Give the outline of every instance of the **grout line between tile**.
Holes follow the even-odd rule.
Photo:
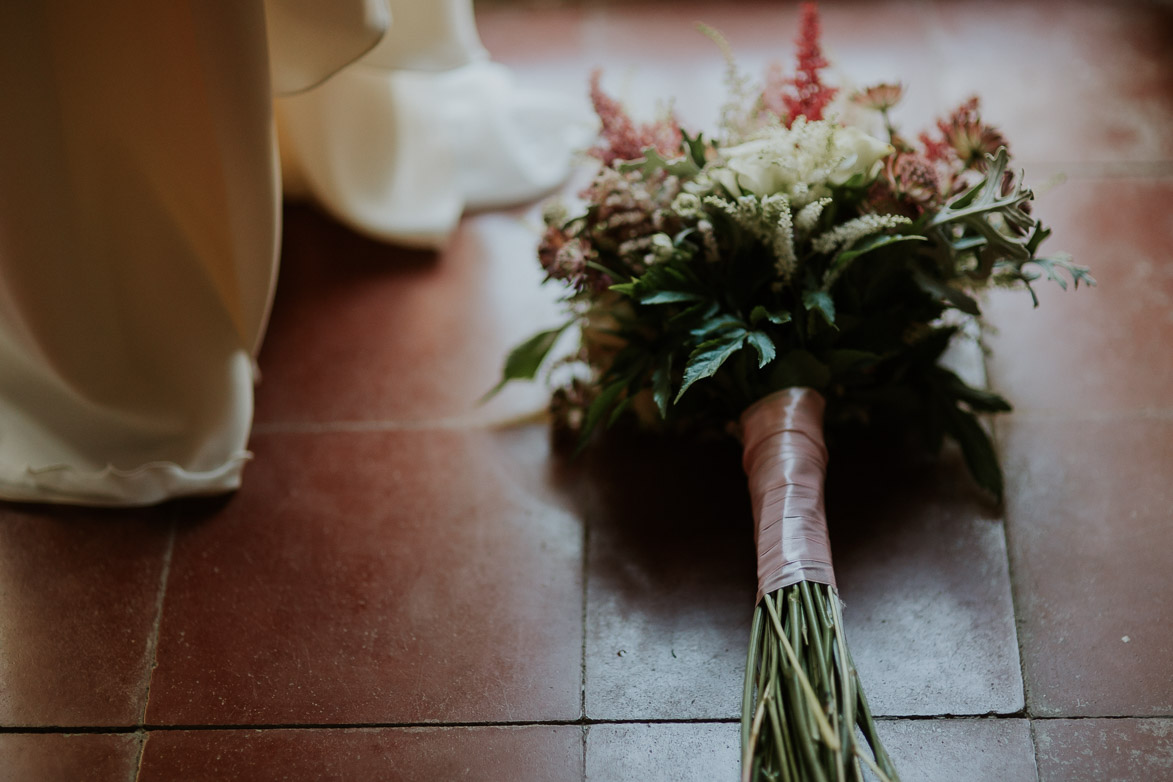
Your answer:
[[[1140,408],[1115,411],[1097,411],[1067,410],[1060,408],[1016,408],[1011,415],[1013,420],[1042,421],[1101,422],[1126,421],[1173,421],[1173,408]]]
[[[139,730],[138,733],[138,753],[133,776],[130,782],[138,782],[141,775],[142,764],[145,753],[146,746],[149,736],[145,730]]]
[[[1036,782],[1040,781],[1040,775],[1038,759],[1038,754],[1035,724],[1034,719],[1028,719],[1029,735],[1032,748],[1032,759],[1034,763],[1035,775]]]
[[[602,725],[685,725],[740,724],[740,717],[718,718],[655,718],[546,720],[483,722],[434,722],[246,724],[226,724],[220,725],[198,724],[148,724],[133,727],[121,726],[46,726],[0,727],[0,734],[114,734],[141,733],[146,737],[152,732],[185,731],[204,731],[325,730],[451,728],[588,727]],[[1055,721],[1141,721],[1173,719],[1173,714],[1123,715],[1033,716],[1021,711],[1007,714],[939,715],[876,715],[875,720],[882,722],[895,722],[944,721],[955,722],[1029,719],[1032,723]]]
[[[581,730],[583,782],[586,780],[589,726],[587,724],[586,698],[587,678],[587,660],[589,577],[590,527],[591,512],[588,510],[583,516],[582,551],[582,560],[581,629],[582,633],[581,656],[580,718],[583,724]]]
[[[177,521],[173,518],[169,521],[170,527],[166,548],[164,554],[159,586],[157,593],[155,609],[156,614],[148,644],[148,655],[150,662],[146,677],[146,685],[142,710],[138,722],[138,726],[141,730],[145,724],[149,705],[150,691],[154,673],[158,665],[157,654],[166,592],[169,580],[171,565],[177,534]],[[142,756],[140,752],[140,764]]]
[[[431,419],[411,420],[345,420],[321,422],[306,421],[262,422],[254,424],[252,430],[253,434],[312,434],[452,430],[487,430],[507,429],[526,424],[548,421],[548,411],[544,408],[507,416],[491,417],[473,415]]]

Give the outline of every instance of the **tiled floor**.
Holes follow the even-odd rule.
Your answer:
[[[277,306],[264,352],[253,462],[236,497],[130,512],[0,507],[0,780],[477,780],[521,782],[736,779],[738,698],[753,595],[748,505],[734,447],[620,436],[579,462],[569,462],[540,423],[495,425],[541,406],[542,389],[515,387],[487,406],[477,406],[509,345],[556,318],[554,292],[539,287],[534,207],[468,217],[449,250],[435,256],[372,243],[306,207],[289,207]],[[1075,293],[1044,287],[1038,311],[1021,294],[992,297],[989,378],[1019,409],[995,424],[1009,485],[1005,507],[994,507],[972,488],[952,453],[933,466],[858,453],[833,465],[830,488],[834,545],[854,654],[905,782],[1148,782],[1173,779],[1173,208],[1173,5],[1155,2],[824,1],[825,43],[844,75],[858,82],[903,78],[911,96],[900,118],[914,128],[976,90],[1035,182],[1067,178],[1041,195],[1038,210],[1056,229],[1051,244],[1093,267],[1100,287]],[[562,5],[498,0],[479,9],[486,46],[526,83],[582,94],[590,68],[605,65],[607,85],[638,106],[673,93],[684,121],[709,126],[720,102],[721,59],[691,25],[701,19],[725,31],[749,69],[791,52],[794,4],[667,2]]]

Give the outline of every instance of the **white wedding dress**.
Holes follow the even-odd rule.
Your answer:
[[[517,89],[503,69],[488,61],[477,39],[469,0],[327,0],[166,0],[106,0],[102,3],[10,0],[0,4],[0,94],[6,113],[0,125],[0,499],[115,505],[151,504],[175,496],[225,492],[239,486],[252,417],[255,358],[265,328],[277,267],[281,190],[280,159],[301,191],[359,230],[390,240],[433,246],[442,244],[464,209],[529,199],[560,182],[584,128],[569,108]],[[283,148],[279,158],[271,96],[276,90]]]

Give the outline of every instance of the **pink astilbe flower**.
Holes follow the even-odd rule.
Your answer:
[[[797,66],[794,78],[784,78],[781,68],[775,65],[767,73],[765,89],[763,93],[763,104],[767,109],[783,119],[788,128],[800,115],[812,121],[823,119],[823,111],[838,92],[837,88],[827,86],[821,82],[820,71],[829,64],[822,54],[819,43],[820,27],[817,5],[811,1],[801,5],[800,31],[797,40]]]
[[[601,70],[596,69],[590,76],[590,96],[594,109],[600,120],[602,126],[598,143],[588,151],[608,166],[613,166],[616,161],[634,160],[643,157],[643,150],[651,146],[664,156],[674,156],[679,153],[683,139],[681,130],[675,117],[671,115],[657,122],[637,126],[619,103],[604,92],[600,86]]]

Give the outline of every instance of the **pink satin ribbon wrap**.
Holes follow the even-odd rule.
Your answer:
[[[758,560],[758,602],[765,594],[804,580],[835,586],[824,505],[824,482],[828,456],[823,437],[824,398],[815,390],[808,388],[790,388],[767,396],[747,409],[741,416],[744,443],[743,466],[748,477],[755,523],[755,538]]]

